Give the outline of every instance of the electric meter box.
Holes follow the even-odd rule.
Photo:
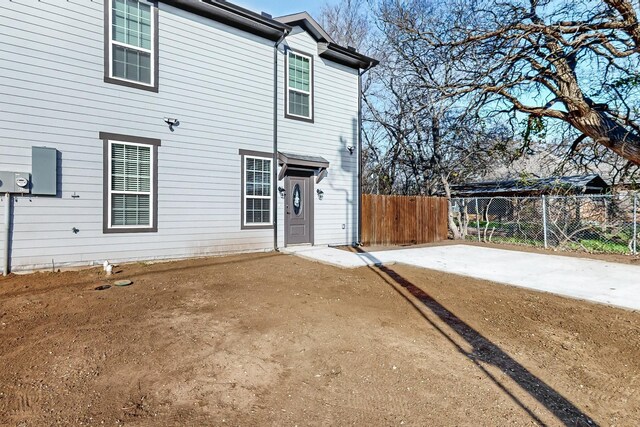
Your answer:
[[[32,146],[32,185],[31,192],[33,195],[48,196],[57,196],[57,156],[58,152],[55,148],[41,147]]]
[[[31,181],[29,173],[18,172],[0,171],[0,193],[21,194],[30,194]]]

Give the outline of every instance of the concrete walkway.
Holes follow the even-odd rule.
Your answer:
[[[436,247],[414,248],[366,253],[353,253],[333,248],[323,247],[300,247],[288,248],[284,251],[309,259],[345,268],[354,268],[377,264],[388,265],[399,263],[497,282],[525,288],[637,310],[640,310],[640,266],[613,263],[589,259],[530,253],[464,245],[450,245]]]

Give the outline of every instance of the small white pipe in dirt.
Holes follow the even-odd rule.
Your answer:
[[[9,272],[9,248],[10,226],[10,213],[11,197],[9,193],[5,193],[4,218],[4,252],[3,275],[7,276]]]

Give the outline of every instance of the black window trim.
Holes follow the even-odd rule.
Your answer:
[[[275,195],[271,194],[270,214],[271,218],[271,224],[268,225],[264,224],[257,225],[245,224],[245,217],[246,213],[245,210],[246,160],[246,156],[262,158],[270,161],[272,170],[269,178],[273,181],[273,170],[274,166],[273,153],[250,150],[239,149],[239,154],[241,157],[241,189],[240,193],[241,203],[241,209],[240,222],[241,230],[259,230],[274,229],[275,213],[273,210],[273,200],[275,199]],[[270,186],[273,194],[273,182],[271,182]]]
[[[153,233],[158,231],[158,149],[161,145],[161,140],[136,136],[126,135],[104,132],[100,132],[99,137],[103,142],[103,234],[142,233]],[[153,199],[151,217],[153,227],[127,228],[112,227],[109,223],[110,214],[109,209],[109,177],[111,173],[111,166],[109,162],[109,149],[110,141],[124,142],[128,142],[150,146],[152,151],[153,167],[152,172],[152,195]]]
[[[311,123],[314,123],[315,113],[315,72],[314,55],[306,52],[291,48],[287,46],[285,49],[284,74],[284,108],[285,118]],[[290,114],[289,111],[289,57],[290,53],[301,55],[310,58],[310,110],[311,114],[309,118]]]
[[[159,55],[158,4],[158,0],[143,0],[152,5],[153,33],[153,56],[152,60],[153,66],[153,85],[148,85],[127,80],[116,78],[111,76],[111,67],[112,55],[110,31],[111,14],[112,0],[104,0],[104,82],[147,91],[158,93],[159,89]]]

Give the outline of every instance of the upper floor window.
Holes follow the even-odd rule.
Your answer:
[[[106,12],[105,51],[106,62],[105,67],[105,81],[150,90],[157,91],[157,49],[158,45],[157,30],[157,9],[154,3],[146,0],[106,0]]]
[[[288,51],[286,68],[287,72],[286,83],[286,113],[287,117],[309,121],[313,121],[313,57],[298,52]]]

